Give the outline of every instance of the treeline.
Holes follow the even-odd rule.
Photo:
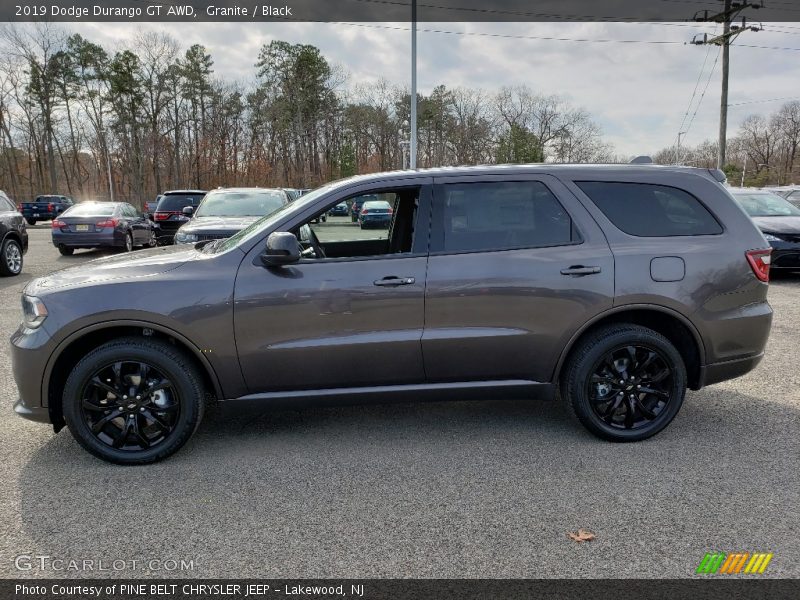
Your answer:
[[[343,176],[404,167],[408,162],[410,93],[385,81],[372,85],[351,85],[345,72],[329,62],[315,46],[273,41],[263,46],[253,61],[253,81],[245,85],[216,75],[213,58],[200,43],[184,49],[170,34],[140,33],[128,48],[114,52],[50,23],[27,26],[7,25],[0,32],[0,187],[19,200],[43,193],[65,193],[80,199],[108,199],[110,177],[116,197],[138,204],[165,189],[245,185],[308,187]],[[540,94],[524,86],[495,91],[437,86],[429,96],[418,96],[419,167],[466,164],[551,161],[594,162],[610,159],[610,149],[589,114],[558,96]]]
[[[726,155],[727,163],[724,168],[731,185],[741,185],[743,173],[745,186],[785,185],[800,182],[800,101],[792,101],[784,104],[775,112],[767,116],[753,114],[743,120],[735,137],[728,140]],[[654,155],[654,161],[661,164],[683,164],[711,168],[717,168],[717,142],[708,140],[696,146],[679,148],[675,146],[663,149]]]

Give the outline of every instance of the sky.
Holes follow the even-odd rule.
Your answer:
[[[591,114],[619,156],[651,154],[674,143],[680,130],[683,145],[694,145],[706,139],[716,139],[718,133],[722,59],[717,46],[689,44],[696,34],[713,33],[715,25],[690,23],[660,24],[620,23],[420,23],[418,37],[418,92],[427,94],[437,85],[474,87],[492,91],[523,84],[542,94],[559,94]],[[214,60],[215,75],[226,80],[249,82],[255,78],[255,60],[262,45],[276,39],[316,45],[330,62],[342,67],[350,76],[348,85],[366,85],[384,78],[393,84],[410,87],[410,25],[406,23],[202,23],[177,25],[166,23],[78,23],[65,26],[111,50],[124,46],[141,30],[170,32],[185,48],[197,42],[206,46]],[[743,118],[752,113],[768,114],[778,109],[784,101],[764,101],[781,98],[800,99],[800,23],[763,23],[763,31],[742,33],[731,49],[730,103],[729,116],[729,137],[734,136]],[[531,39],[543,37],[594,40],[642,40],[672,43],[609,43]]]

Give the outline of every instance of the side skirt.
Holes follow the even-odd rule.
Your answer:
[[[358,387],[310,390],[272,392],[248,395],[233,399],[224,400],[219,403],[224,416],[262,412],[277,409],[368,404],[386,404],[406,402],[473,400],[506,399],[532,399],[551,400],[555,397],[556,385],[549,383],[543,383],[525,380],[504,380],[500,381],[481,381]]]

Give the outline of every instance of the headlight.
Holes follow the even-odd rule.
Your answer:
[[[176,234],[175,239],[176,243],[192,243],[197,241],[197,235],[189,233],[183,233],[179,231]]]
[[[24,323],[28,328],[35,329],[39,327],[48,316],[48,311],[41,299],[23,294],[22,297],[23,319]]]
[[[766,233],[763,234],[766,240],[770,242],[782,241],[783,240],[779,237],[772,234]]]

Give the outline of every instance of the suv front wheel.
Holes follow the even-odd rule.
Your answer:
[[[202,378],[190,359],[180,350],[161,340],[144,338],[124,338],[106,343],[87,354],[72,370],[66,382],[63,397],[63,414],[70,432],[83,447],[99,458],[118,464],[143,464],[158,461],[177,451],[191,436],[201,421],[204,405]]]
[[[671,342],[662,335],[648,328],[631,324],[622,324],[600,328],[589,334],[573,351],[566,365],[561,383],[561,392],[582,424],[594,434],[609,441],[624,442],[643,440],[656,434],[665,428],[677,414],[683,402],[687,385],[686,369],[680,354]]]

